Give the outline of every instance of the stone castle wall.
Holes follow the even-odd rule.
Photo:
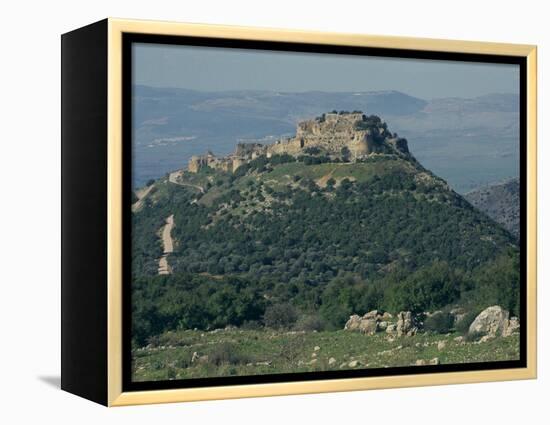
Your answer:
[[[196,172],[206,166],[216,169],[233,172],[246,163],[262,155],[270,156],[278,154],[289,154],[295,156],[306,154],[308,148],[317,148],[327,155],[334,157],[340,157],[346,153],[350,160],[357,160],[379,151],[381,146],[406,154],[409,154],[406,140],[391,134],[379,118],[370,121],[361,113],[329,113],[313,120],[302,121],[297,124],[296,135],[293,137],[279,140],[269,145],[263,145],[259,143],[239,143],[231,156],[218,158],[210,152],[205,155],[191,157],[188,167],[189,172]]]

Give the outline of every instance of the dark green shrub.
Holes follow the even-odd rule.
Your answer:
[[[426,318],[424,322],[424,329],[431,332],[443,334],[448,333],[452,329],[453,325],[453,316],[448,313],[442,312],[435,312],[434,314]]]
[[[233,365],[246,364],[252,362],[252,358],[248,355],[244,353],[238,351],[238,348],[236,344],[226,342],[222,342],[222,343],[215,345],[212,350],[208,355],[208,362],[217,366],[225,364]]]
[[[297,331],[305,331],[309,332],[314,331],[321,331],[325,329],[325,324],[322,318],[317,315],[304,315],[299,318],[294,327]]]
[[[192,366],[192,357],[190,353],[182,353],[184,354],[179,354],[177,359],[175,362],[175,367],[182,369],[184,369]]]
[[[320,153],[321,151],[318,147],[312,146],[313,147],[308,147],[303,150],[304,152],[305,153],[311,155],[316,155]]]
[[[276,329],[290,328],[296,322],[298,318],[298,314],[295,308],[291,305],[287,303],[283,303],[281,304],[275,304],[268,307],[265,312],[264,317],[264,322],[265,326]]]
[[[247,320],[242,324],[240,328],[244,330],[258,330],[262,328],[262,326],[260,322],[255,320]]]

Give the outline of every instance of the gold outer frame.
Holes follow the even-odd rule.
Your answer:
[[[108,255],[107,263],[108,283],[108,405],[113,406],[284,395],[435,385],[528,379],[536,378],[537,364],[536,286],[537,270],[537,150],[536,146],[537,128],[537,46],[528,45],[384,36],[317,32],[307,31],[150,21],[108,18],[108,188],[107,223]],[[527,297],[527,368],[455,372],[377,377],[367,377],[326,380],[159,390],[122,392],[122,147],[122,33],[132,33],[223,38],[317,44],[376,47],[380,48],[503,55],[527,58]]]

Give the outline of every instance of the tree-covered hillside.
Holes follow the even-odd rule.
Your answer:
[[[453,303],[467,304],[477,308],[497,303],[517,314],[519,275],[518,250],[513,237],[502,227],[450,189],[445,182],[425,169],[411,156],[376,154],[354,163],[340,161],[310,151],[299,157],[287,155],[262,156],[242,166],[233,173],[205,168],[196,173],[181,172],[175,180],[171,175],[156,181],[133,216],[133,299],[135,335],[139,343],[166,330],[194,328],[208,329],[227,325],[246,326],[263,322],[269,309],[278,308],[296,321],[318,320],[330,328],[342,327],[349,315],[375,308],[392,311],[409,310],[420,312],[442,308]],[[167,217],[174,214],[174,252],[168,256],[173,275],[156,276],[162,249],[159,233]]]
[[[344,163],[307,164],[300,162],[272,165],[268,159],[260,165],[252,163],[243,176],[206,170],[188,178],[207,189],[203,195],[195,187],[175,185],[165,180],[157,183],[154,192],[134,218],[134,275],[154,274],[154,264],[160,253],[160,241],[157,234],[167,216],[174,213],[175,253],[170,257],[174,272],[251,275],[257,278],[268,277],[290,282],[296,279],[318,284],[328,281],[342,271],[355,273],[364,278],[371,278],[399,268],[414,270],[440,260],[467,271],[495,257],[515,244],[510,234],[449,189],[445,183],[413,162],[389,156],[382,156],[374,160],[352,164]]]

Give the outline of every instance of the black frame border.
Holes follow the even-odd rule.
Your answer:
[[[235,39],[151,34],[122,33],[122,183],[122,239],[122,272],[122,392],[133,391],[175,389],[307,381],[316,381],[349,378],[359,378],[437,373],[461,372],[522,368],[527,368],[527,58],[523,56],[514,56],[370,47]],[[255,50],[384,57],[389,58],[437,60],[519,65],[520,71],[520,112],[519,116],[520,140],[520,245],[521,286],[520,291],[520,360],[489,362],[351,370],[273,374],[226,377],[196,378],[192,379],[136,382],[132,381],[131,328],[131,234],[132,146],[132,43],[162,44]]]

